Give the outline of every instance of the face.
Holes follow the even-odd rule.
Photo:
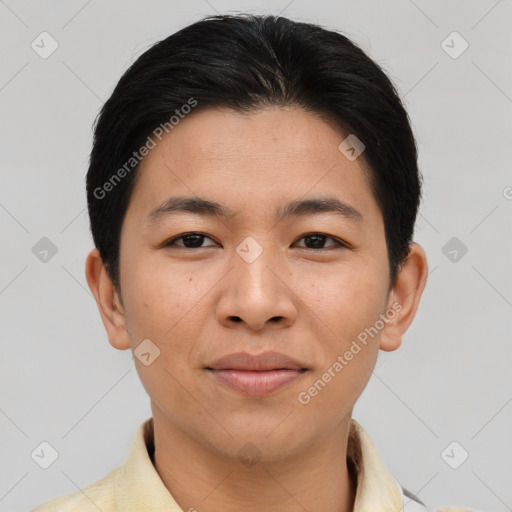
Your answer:
[[[382,216],[370,188],[360,157],[352,162],[337,148],[346,136],[313,115],[297,108],[268,108],[246,116],[223,109],[198,111],[183,119],[145,158],[121,229],[120,274],[124,324],[132,351],[145,339],[148,366],[134,358],[142,382],[151,399],[154,413],[189,434],[197,441],[232,456],[247,442],[255,443],[269,460],[281,452],[300,451],[348,420],[354,404],[367,383],[377,356],[380,339],[392,314],[387,253]],[[256,376],[224,364],[224,372],[211,370],[217,360],[234,353],[260,354],[275,351],[297,362],[301,370],[277,370]],[[172,197],[196,199],[183,211]],[[323,200],[320,206],[298,202]],[[201,201],[219,204],[217,210]]]

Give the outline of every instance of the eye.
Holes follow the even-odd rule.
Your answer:
[[[173,238],[169,240],[164,243],[164,247],[172,246],[183,247],[188,249],[203,248],[212,246],[202,246],[204,239],[208,239],[212,240],[211,238],[204,234],[196,232],[188,233]],[[179,240],[183,240],[183,244],[176,244],[175,242]]]
[[[298,240],[305,240],[305,249],[321,250],[337,248],[349,248],[348,244],[343,243],[342,241],[328,235],[320,233],[310,233],[303,236]],[[167,241],[162,245],[166,247],[172,246],[177,247],[182,247],[186,249],[195,249],[200,248],[213,247],[213,245],[202,246],[205,239],[213,240],[205,234],[197,232],[191,232],[173,238]],[[325,242],[329,240],[332,242],[330,246],[325,247]],[[178,241],[182,241],[182,243],[175,243]]]
[[[348,245],[333,237],[320,233],[309,233],[300,238],[299,240],[305,240],[306,249],[330,249],[340,247],[348,248]],[[326,240],[330,240],[335,243],[329,247],[323,247]],[[310,245],[311,247],[307,246]]]

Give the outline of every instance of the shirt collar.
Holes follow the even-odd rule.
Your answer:
[[[183,512],[163,483],[153,464],[154,443],[153,432],[153,418],[149,418],[140,425],[132,442],[129,453],[116,478],[116,489],[117,509],[123,512],[142,512],[156,510],[166,510],[170,512]],[[357,488],[354,508],[354,512],[399,512],[403,509],[402,489],[386,468],[368,434],[358,422],[352,419],[350,426],[347,457],[357,474]]]
[[[403,496],[401,487],[388,471],[379,455],[375,446],[368,434],[356,420],[351,419],[347,455],[356,470],[357,476],[357,487],[354,508],[354,512],[399,512],[403,510]]]

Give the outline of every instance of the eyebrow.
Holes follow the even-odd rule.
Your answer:
[[[191,213],[199,215],[224,219],[235,217],[236,213],[228,207],[217,202],[198,197],[189,197],[179,196],[177,197],[171,197],[167,199],[150,212],[146,219],[146,225],[151,226],[156,224],[169,215],[181,213]],[[335,197],[319,197],[292,201],[283,206],[277,208],[275,212],[275,218],[277,222],[287,218],[298,216],[306,216],[325,213],[331,213],[342,217],[346,219],[360,222],[364,220],[362,214],[352,206],[342,201]]]

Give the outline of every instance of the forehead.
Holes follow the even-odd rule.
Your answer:
[[[316,116],[297,108],[258,109],[248,115],[225,109],[210,109],[200,110],[185,117],[164,136],[142,161],[129,210],[137,210],[138,217],[147,215],[171,196],[205,197],[229,207],[229,211],[239,215],[255,215],[268,210],[272,214],[278,210],[278,205],[310,197],[326,196],[335,197],[362,213],[366,222],[379,222],[380,213],[373,197],[361,156],[352,162],[338,148],[347,135]]]

